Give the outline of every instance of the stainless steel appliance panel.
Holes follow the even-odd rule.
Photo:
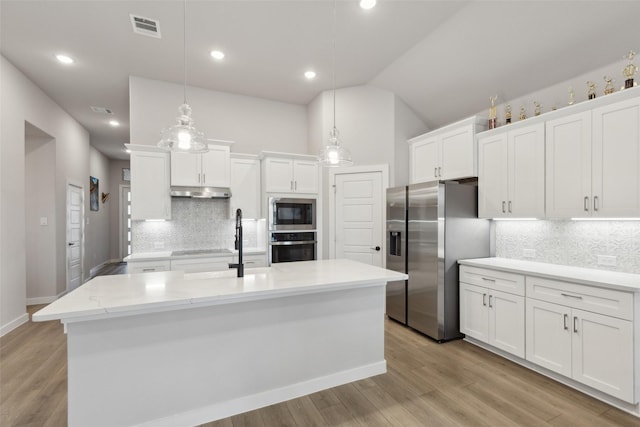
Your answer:
[[[386,262],[386,268],[406,274],[407,246],[406,219],[406,186],[402,187],[392,188],[387,189],[386,196],[387,209],[386,212],[386,245],[387,249]],[[406,295],[407,280],[400,281],[387,282],[386,293],[386,312],[389,317],[406,324]]]
[[[431,337],[439,337],[438,303],[439,291],[439,257],[438,220],[439,182],[419,184],[409,185],[408,190],[407,226],[408,232],[408,278],[407,325]]]
[[[289,230],[293,231],[308,230],[316,230],[316,199],[272,197],[269,200],[269,229],[273,231]]]
[[[270,248],[269,253],[269,259],[270,263],[276,263],[315,260],[317,256],[316,252],[317,244],[315,232],[303,231],[305,232],[272,232],[269,244]]]

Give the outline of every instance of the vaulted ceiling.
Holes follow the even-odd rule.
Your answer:
[[[368,12],[359,8],[356,0],[337,1],[336,60],[336,87],[367,84],[395,92],[433,129],[487,108],[488,96],[498,92],[503,99],[515,98],[619,60],[630,49],[640,50],[640,1],[484,1],[378,0],[378,6]],[[119,157],[123,143],[128,142],[128,76],[132,75],[182,84],[183,80],[183,1],[1,0],[0,5],[0,45],[2,54],[91,132],[91,144],[110,157]],[[187,0],[187,77],[188,85],[304,105],[310,102],[317,94],[332,87],[333,2],[324,0],[274,1],[227,0],[205,1]],[[143,36],[132,32],[130,13],[159,21],[161,38]],[[90,110],[90,106],[109,107],[123,126],[110,128],[106,117]],[[67,68],[56,62],[54,55],[63,51],[77,61]],[[218,63],[208,55],[213,48],[223,50],[227,57]],[[307,81],[302,74],[312,68],[319,74],[315,80]]]

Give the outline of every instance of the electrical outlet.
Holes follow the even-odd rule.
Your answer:
[[[536,256],[536,250],[534,249],[523,249],[523,257],[528,258],[535,258]]]
[[[615,256],[598,255],[597,260],[598,265],[613,267],[617,266],[616,265],[616,256]]]
[[[164,247],[164,242],[162,241],[156,241],[158,242],[154,242],[154,248],[157,249],[163,249]]]

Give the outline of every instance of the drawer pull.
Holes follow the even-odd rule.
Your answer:
[[[142,271],[145,272],[154,272],[155,270],[155,268],[143,268]]]
[[[496,279],[489,278],[483,277],[482,276],[482,280],[488,281],[491,282],[496,282]]]
[[[564,314],[563,325],[564,323],[564,330],[568,330],[568,314]]]
[[[583,297],[578,295],[573,295],[565,293],[561,293],[562,296],[573,298],[580,299],[580,300],[584,298]]]

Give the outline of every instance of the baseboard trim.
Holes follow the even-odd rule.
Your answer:
[[[386,360],[348,370],[279,388],[266,391],[221,403],[202,407],[168,417],[156,419],[138,424],[142,426],[166,427],[178,425],[197,425],[228,417],[306,395],[316,392],[373,376],[387,373]]]
[[[60,297],[58,296],[46,296],[48,297],[43,297],[27,298],[26,302],[27,306],[31,305],[48,304],[54,301]]]
[[[4,336],[15,329],[29,321],[29,317],[28,313],[24,313],[15,319],[4,325],[0,329],[0,337]]]

